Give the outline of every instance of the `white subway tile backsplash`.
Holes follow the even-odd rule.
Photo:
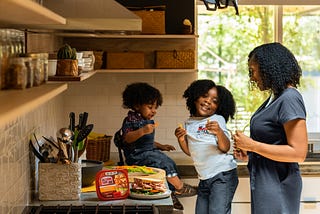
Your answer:
[[[43,135],[55,135],[57,128],[61,126],[62,122],[63,104],[63,100],[61,96],[56,97],[56,98],[34,110],[10,122],[0,129],[0,191],[0,199],[1,203],[0,213],[21,213],[23,209],[31,200],[31,194],[34,190],[31,184],[34,183],[31,170],[32,161],[29,157],[34,158],[34,156],[30,156],[29,145],[29,139],[35,131],[40,138]]]

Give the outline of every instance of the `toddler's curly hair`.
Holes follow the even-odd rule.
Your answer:
[[[122,94],[122,104],[123,108],[127,109],[131,109],[134,110],[137,105],[150,104],[154,104],[152,103],[156,102],[157,107],[162,105],[163,99],[161,94],[159,90],[152,86],[147,83],[141,82],[137,82],[127,85],[126,87]]]

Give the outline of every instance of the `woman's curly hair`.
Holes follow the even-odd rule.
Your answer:
[[[134,110],[137,105],[150,104],[154,104],[152,103],[156,102],[157,107],[162,105],[163,99],[161,94],[159,90],[152,86],[147,83],[142,82],[138,82],[136,83],[128,84],[122,94],[122,104],[123,108],[130,109]]]
[[[279,95],[289,84],[296,88],[300,83],[300,78],[302,74],[302,71],[295,57],[292,52],[280,43],[267,43],[269,44],[264,44],[255,48],[249,53],[248,57],[248,61],[251,60],[259,65],[260,74],[263,86],[265,90],[271,89],[275,95]]]
[[[190,115],[194,115],[195,114],[197,110],[195,105],[195,101],[199,98],[207,94],[209,90],[216,87],[218,92],[218,107],[216,112],[215,113],[220,115],[224,117],[227,123],[229,117],[232,119],[235,113],[235,102],[232,95],[230,91],[228,91],[225,87],[216,85],[213,80],[204,79],[202,80],[197,80],[191,83],[189,87],[184,92],[183,96],[186,100],[186,106],[190,113]]]

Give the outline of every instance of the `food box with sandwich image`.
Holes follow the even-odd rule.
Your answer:
[[[156,168],[144,166],[105,166],[106,170],[102,171],[96,175],[96,190],[98,197],[102,200],[110,200],[121,199],[125,198],[129,196],[135,199],[160,199],[168,197],[171,195],[171,191],[168,188],[166,180],[166,174],[164,170]],[[117,177],[121,177],[122,181],[117,182],[115,181]],[[122,178],[127,176],[128,181],[126,184],[124,178]],[[114,173],[118,171],[118,174]],[[124,191],[128,189],[128,192]],[[119,183],[121,184],[119,187]]]
[[[99,171],[96,175],[96,191],[97,195],[100,200],[110,200],[123,199],[128,197],[129,193],[129,183],[127,170],[121,169],[112,169],[108,170],[103,170]]]

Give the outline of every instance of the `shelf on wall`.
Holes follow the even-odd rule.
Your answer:
[[[55,32],[55,35],[65,37],[75,37],[94,38],[117,38],[122,39],[120,38],[140,39],[189,39],[198,38],[198,35],[190,34],[173,34],[155,35],[135,34],[129,34],[131,35],[123,34],[109,34],[101,32],[84,33],[74,32]]]
[[[198,70],[196,69],[101,69],[96,71],[99,73],[146,73],[150,72],[161,73],[187,73],[198,72]]]
[[[95,71],[90,71],[88,72],[84,72],[82,73],[78,76],[49,76],[48,81],[83,81],[89,78],[95,74],[97,72]]]
[[[9,27],[12,25],[17,25],[27,27],[27,25],[48,24],[66,24],[66,19],[50,10],[33,1],[29,0],[0,0],[0,26]]]
[[[38,86],[27,89],[21,90],[0,90],[0,127],[6,124],[22,115],[27,113],[32,110],[38,107],[61,93],[67,89],[67,83],[48,83]]]

